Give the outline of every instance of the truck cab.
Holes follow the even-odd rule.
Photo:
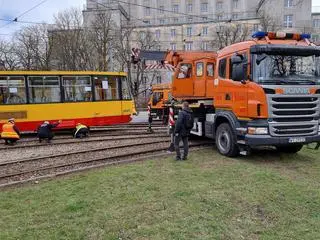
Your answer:
[[[275,147],[280,151],[292,153],[299,151],[305,143],[320,142],[320,66],[319,62],[320,48],[311,44],[307,34],[296,34],[265,32],[258,32],[253,35],[253,40],[230,45],[218,52],[214,85],[207,90],[213,94],[215,111],[205,124],[205,135],[215,139],[217,147],[220,153],[227,156],[235,156],[240,152],[247,152],[253,147],[265,145]]]
[[[172,98],[172,88],[170,83],[166,83],[168,84],[158,84],[152,85],[152,92],[148,103],[151,108],[151,113],[150,113],[153,119],[159,119],[163,121],[164,122],[166,122],[168,117],[168,105]]]

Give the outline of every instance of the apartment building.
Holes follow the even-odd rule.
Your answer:
[[[257,10],[262,10],[267,13],[275,20],[278,22],[277,27],[282,30],[285,30],[291,32],[295,31],[296,32],[312,32],[312,23],[311,19],[312,7],[312,0],[263,0],[259,1]]]
[[[313,27],[312,34],[312,38],[314,42],[318,45],[320,45],[320,6],[316,6],[312,8],[312,29]]]
[[[151,47],[155,50],[160,50],[164,51],[169,50],[217,50],[233,42],[225,38],[227,32],[233,32],[240,36],[233,41],[240,41],[249,38],[254,31],[261,30],[283,30],[287,32],[312,32],[312,27],[311,8],[312,4],[312,0],[99,0],[95,1],[87,0],[87,8],[84,12],[85,19],[89,19],[95,10],[117,11],[119,19],[124,16],[128,19],[131,26],[134,26],[133,34],[131,39],[130,46],[135,47],[141,47],[141,40],[145,36],[149,36],[145,41],[150,41],[150,35],[158,43]],[[159,71],[144,75],[144,88],[148,88],[151,83],[161,83],[171,81],[170,75],[167,71]],[[145,90],[143,98],[148,99]],[[114,21],[120,24],[120,20]]]
[[[130,19],[131,24],[135,25],[135,32],[153,32],[155,38],[159,43],[158,49],[165,50],[169,49],[176,50],[197,50],[201,49],[208,50],[217,48],[209,42],[219,40],[219,35],[224,27],[231,27],[246,26],[249,30],[246,29],[248,36],[254,31],[271,26],[272,29],[303,32],[311,32],[312,23],[311,14],[312,0],[201,0],[99,0],[95,1],[87,0],[87,8],[84,12],[85,23],[87,22],[97,9],[116,12],[114,19],[116,23],[120,25],[121,18]],[[260,24],[260,20],[262,15],[267,18],[264,24]]]

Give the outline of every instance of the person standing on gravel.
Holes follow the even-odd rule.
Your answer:
[[[38,135],[39,141],[41,144],[42,140],[47,139],[47,142],[50,143],[54,136],[52,129],[58,126],[61,122],[61,120],[59,120],[59,121],[53,124],[51,124],[47,121],[46,121],[38,127]]]
[[[12,118],[10,118],[7,123],[5,123],[2,127],[2,129],[1,138],[5,140],[5,145],[12,145],[17,142],[20,138],[20,134],[19,130],[15,124],[15,120]]]
[[[184,150],[184,154],[182,160],[186,160],[187,159],[189,147],[188,142],[188,137],[190,134],[190,132],[193,127],[193,113],[191,109],[189,107],[189,103],[187,102],[183,102],[182,109],[179,113],[178,118],[175,125],[175,141],[174,139],[176,154],[176,160],[181,160],[181,156],[179,144],[182,139]]]

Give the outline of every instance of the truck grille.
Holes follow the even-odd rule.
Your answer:
[[[313,135],[318,132],[318,120],[320,108],[319,99],[318,97],[302,96],[296,96],[280,95],[269,95],[268,99],[270,108],[269,107],[270,125],[270,134],[274,136],[294,136]]]

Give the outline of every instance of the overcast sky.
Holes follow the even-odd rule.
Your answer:
[[[19,18],[18,20],[23,21],[40,22],[53,23],[53,16],[60,11],[73,7],[80,8],[82,11],[87,0],[48,0],[37,7]],[[11,20],[32,8],[44,0],[0,0],[0,19],[9,19]],[[23,24],[14,22],[5,26],[8,22],[0,20],[0,37],[10,37],[10,35],[3,35],[6,34],[10,34],[16,30],[18,30]]]
[[[79,8],[83,10],[86,0],[48,0],[42,4],[21,17],[17,20],[24,21],[40,22],[53,23],[53,16],[58,12],[68,8],[73,7]],[[12,20],[16,17],[35,6],[44,0],[0,0],[0,19]],[[7,24],[8,22],[0,20],[0,37],[9,37],[12,33],[20,28],[23,24],[14,22]],[[320,0],[312,0],[314,6],[320,6]]]

